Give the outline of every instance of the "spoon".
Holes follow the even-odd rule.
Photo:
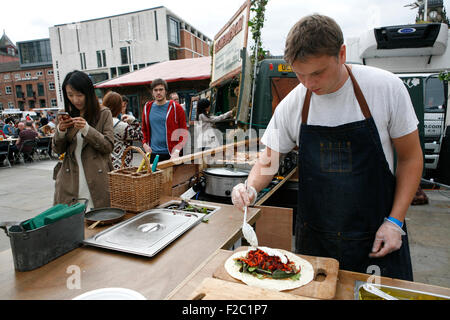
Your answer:
[[[258,247],[258,242],[256,234],[253,228],[247,222],[247,206],[245,206],[244,209],[244,216],[242,230],[243,235],[246,240],[250,245],[254,247]],[[247,189],[247,181],[245,181],[245,186]]]

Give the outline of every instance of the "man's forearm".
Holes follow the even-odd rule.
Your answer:
[[[258,192],[265,188],[272,181],[273,177],[278,170],[279,164],[279,153],[267,149],[262,152],[257,160],[250,173],[248,179],[248,185],[253,186],[256,190]]]
[[[421,158],[411,160],[399,161],[397,165],[396,176],[396,187],[393,205],[390,216],[391,216],[401,221],[404,221],[407,211],[416,192],[420,182],[423,165]]]

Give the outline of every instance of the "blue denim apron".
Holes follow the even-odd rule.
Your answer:
[[[335,127],[330,127],[307,124],[311,95],[311,91],[307,91],[302,112],[302,121],[300,133],[298,166],[299,172],[299,218],[296,227],[296,249],[298,253],[309,255],[336,258],[340,264],[340,269],[364,273],[367,272],[369,266],[378,266],[382,276],[413,281],[412,269],[407,235],[403,236],[401,248],[381,258],[369,258],[376,232],[392,209],[396,181],[387,163],[377,129],[363,94],[349,67],[345,65],[352,81],[355,94],[365,120],[349,123]],[[406,233],[406,225],[403,228]]]

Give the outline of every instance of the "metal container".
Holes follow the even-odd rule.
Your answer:
[[[244,183],[247,178],[249,174],[249,171],[235,168],[223,167],[219,167],[215,168],[208,168],[202,171],[206,179],[206,184],[205,193],[216,196],[226,197],[230,197],[232,190],[234,186],[240,183]]]
[[[24,230],[21,224],[4,227],[7,235],[10,239],[11,248],[14,262],[14,266],[17,271],[29,271],[40,267],[46,264],[64,254],[76,248],[81,246],[84,238],[84,212],[59,220],[51,224],[32,230]]]
[[[221,209],[221,207],[208,204],[207,205],[200,203],[189,201],[188,203],[196,206],[197,207],[206,208],[208,211],[208,213],[203,215],[203,220],[206,220],[210,218],[213,214]],[[179,209],[175,209],[181,204],[181,200],[172,200],[170,201],[165,203],[157,207],[160,208],[172,210],[181,210]],[[184,211],[186,210],[182,210],[180,211]],[[198,213],[193,212],[196,214]]]
[[[391,286],[382,285],[375,285],[380,290],[396,299],[403,300],[450,300],[450,297],[433,293]],[[359,281],[355,281],[354,300],[386,300],[384,297],[375,293],[367,291],[364,286],[367,282]]]
[[[204,215],[174,210],[162,209],[152,209],[146,211],[103,231],[84,241],[85,244],[113,250],[151,257],[155,255],[173,241],[188,230],[200,222]]]

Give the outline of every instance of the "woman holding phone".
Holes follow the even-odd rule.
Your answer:
[[[101,107],[95,94],[93,83],[85,73],[78,71],[68,73],[63,82],[62,87],[65,111],[58,113],[56,132],[52,140],[52,147],[57,154],[65,154],[61,167],[57,173],[55,187],[54,204],[61,203],[70,203],[73,198],[87,198],[89,202],[89,208],[110,207],[110,200],[107,173],[113,169],[110,155],[113,149],[114,143],[112,114],[107,107]]]

